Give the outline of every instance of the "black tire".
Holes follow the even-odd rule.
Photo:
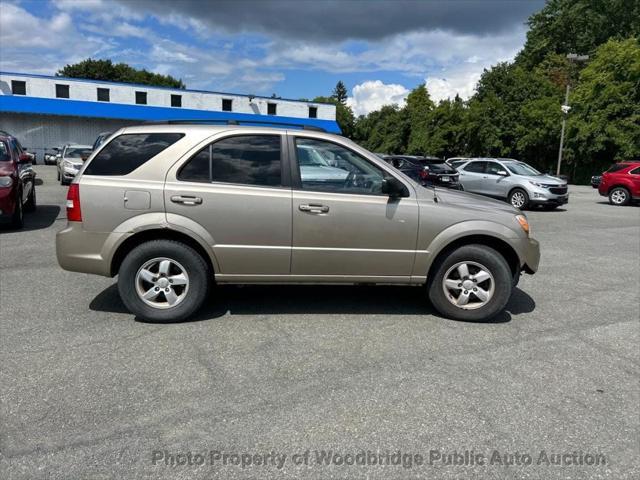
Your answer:
[[[58,169],[57,172],[57,181],[61,181],[60,171]]]
[[[26,203],[24,208],[25,212],[33,212],[36,210],[37,206],[36,193],[35,182],[34,182],[28,199]]]
[[[630,193],[626,188],[622,187],[614,187],[609,193],[609,200],[610,204],[618,206],[624,206],[629,205],[631,201],[631,197]]]
[[[201,307],[207,296],[209,288],[211,273],[204,259],[192,248],[180,242],[171,240],[154,240],[142,244],[130,251],[123,261],[119,269],[118,288],[122,300],[127,308],[139,318],[148,321],[162,323],[178,322],[187,319]],[[185,298],[174,307],[163,309],[155,308],[145,303],[138,294],[136,288],[136,276],[139,270],[147,261],[160,257],[167,258],[180,263],[184,268],[189,278],[189,286]]]
[[[513,206],[518,209],[523,210],[527,208],[529,204],[529,198],[527,193],[524,189],[516,188],[509,193],[508,202]],[[522,205],[518,205],[516,199],[521,197],[518,195],[522,195],[524,199],[524,203]]]
[[[22,202],[22,192],[18,192],[18,194],[14,211],[11,222],[11,226],[14,228],[19,229],[23,228],[24,224],[24,214]]]
[[[445,317],[456,320],[471,321],[484,321],[490,319],[503,310],[511,295],[514,282],[513,275],[504,257],[495,250],[485,245],[474,244],[460,247],[438,260],[431,270],[427,285],[429,299],[437,311]],[[467,309],[454,305],[449,299],[443,287],[445,276],[448,270],[460,262],[472,262],[482,265],[493,276],[494,286],[493,296],[484,305],[474,309]]]

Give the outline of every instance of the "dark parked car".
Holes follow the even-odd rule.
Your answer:
[[[33,156],[24,151],[15,137],[0,134],[0,220],[9,221],[14,228],[21,228],[23,224],[23,212],[36,210],[35,173],[32,167]]]
[[[383,158],[397,169],[424,186],[438,186],[460,190],[464,190],[462,186],[459,182],[459,174],[456,169],[449,165],[443,160],[436,157],[408,156],[404,155],[391,155]]]

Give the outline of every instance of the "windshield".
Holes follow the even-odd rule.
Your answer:
[[[86,159],[91,153],[93,149],[87,148],[69,148],[65,151],[64,158],[82,159]]]
[[[7,145],[5,142],[0,142],[0,162],[7,162],[11,161],[11,159]]]
[[[537,175],[541,175],[541,173],[532,167],[524,163],[518,162],[504,162],[504,164],[510,172],[517,175],[532,176]]]

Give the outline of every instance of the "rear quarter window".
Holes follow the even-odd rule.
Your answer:
[[[619,171],[628,167],[630,165],[622,163],[616,163],[618,164],[613,164],[607,171],[607,173],[611,173]]]
[[[111,176],[120,176],[129,174],[183,137],[182,133],[147,133],[143,134],[124,134],[115,138],[101,150],[85,169],[84,174],[88,175]]]

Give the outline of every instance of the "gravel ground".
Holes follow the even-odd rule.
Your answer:
[[[219,288],[195,321],[168,326],[137,322],[123,307],[112,279],[62,271],[55,260],[54,235],[65,223],[64,201],[66,190],[55,183],[55,168],[38,166],[38,212],[27,217],[24,231],[0,231],[0,478],[118,479],[123,478],[442,478],[623,479],[640,478],[639,453],[640,207],[612,207],[590,187],[572,187],[569,206],[554,212],[529,211],[534,236],[542,243],[542,259],[538,274],[523,277],[504,314],[491,323],[452,322],[435,315],[420,288],[384,287],[252,286]],[[551,464],[557,454],[568,454],[561,465]],[[328,466],[320,456],[332,453]]]

